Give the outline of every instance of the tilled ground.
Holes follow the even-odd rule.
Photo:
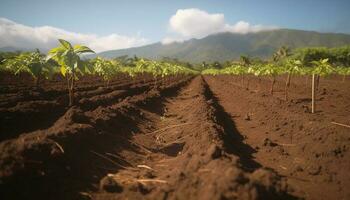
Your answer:
[[[284,100],[284,81],[280,78],[275,87],[275,93],[272,97],[269,93],[269,79],[260,80],[251,76],[249,90],[241,88],[241,79],[225,76],[209,77],[205,78],[217,99],[224,109],[235,123],[238,131],[244,138],[244,143],[255,149],[252,158],[258,165],[273,169],[277,174],[285,179],[292,190],[291,194],[298,197],[308,199],[350,199],[350,156],[349,152],[350,144],[350,129],[331,123],[336,122],[344,124],[350,124],[350,83],[342,81],[338,76],[320,80],[320,85],[317,95],[317,110],[316,114],[311,114],[311,85],[306,83],[307,78],[293,78],[288,101]],[[246,80],[242,88],[246,88],[248,80]]]
[[[158,80],[145,76],[136,80],[120,77],[106,86],[100,79],[93,77],[81,81],[76,94],[77,105],[67,109],[67,99],[63,82],[46,83],[44,89],[32,90],[26,84],[2,87],[0,98],[0,127],[1,133],[0,154],[0,196],[6,199],[295,199],[299,198],[314,199],[349,199],[349,155],[348,151],[350,140],[349,129],[329,123],[333,121],[348,123],[349,109],[349,83],[327,82],[320,87],[327,90],[320,100],[320,112],[313,115],[307,113],[308,95],[303,96],[302,84],[292,86],[290,101],[282,101],[279,97],[282,82],[278,82],[275,97],[270,96],[257,84],[262,82],[251,78],[249,91],[241,88],[238,81],[231,77],[222,76],[214,77],[171,77],[164,80]],[[331,97],[333,107],[325,106]],[[10,78],[2,82],[12,82]],[[22,95],[24,89],[29,91]]]

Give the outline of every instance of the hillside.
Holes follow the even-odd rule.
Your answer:
[[[154,59],[159,59],[163,57],[168,57],[177,58],[184,61],[194,62],[209,61],[223,61],[237,58],[241,55],[248,55],[254,57],[267,58],[282,45],[286,45],[292,48],[320,46],[331,47],[341,46],[350,44],[350,35],[334,33],[321,33],[312,31],[308,31],[285,29],[278,29],[280,30],[267,31],[255,33],[241,34],[227,32],[210,35],[201,39],[194,39],[188,40],[182,43],[175,43],[164,45],[159,42],[145,46],[118,50],[105,51],[98,54],[100,56],[108,58],[112,58],[125,55],[142,57]]]

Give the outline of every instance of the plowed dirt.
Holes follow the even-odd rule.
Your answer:
[[[54,81],[44,82],[40,89],[32,86],[28,77],[21,78],[4,75],[0,85],[0,195],[3,199],[208,199],[350,199],[350,158],[349,154],[350,140],[349,129],[330,122],[349,124],[350,108],[349,82],[343,83],[333,78],[321,80],[318,96],[318,112],[314,114],[309,113],[309,88],[296,78],[290,89],[289,101],[282,100],[284,87],[282,79],[277,82],[275,95],[271,96],[264,86],[268,84],[268,79],[259,80],[251,77],[248,90],[240,86],[240,79],[227,76],[170,77],[156,80],[147,75],[133,79],[123,76],[118,77],[107,85],[98,77],[87,77],[78,82],[75,107],[67,107],[67,97],[64,82],[58,78]]]

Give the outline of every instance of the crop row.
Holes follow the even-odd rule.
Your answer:
[[[271,78],[271,86],[270,92],[273,96],[275,82],[278,75],[287,75],[285,83],[285,100],[288,100],[288,91],[292,77],[299,75],[308,76],[312,76],[312,112],[315,112],[315,94],[317,89],[318,89],[320,77],[323,76],[327,76],[333,74],[343,75],[343,81],[345,81],[346,76],[350,76],[350,67],[335,67],[330,64],[328,59],[322,59],[311,62],[312,66],[307,67],[303,65],[301,61],[296,59],[286,59],[284,63],[278,62],[273,62],[253,64],[240,64],[234,63],[230,66],[222,69],[210,68],[202,71],[201,73],[205,75],[218,75],[223,74],[241,76],[241,84],[243,88],[243,86],[245,75],[253,75],[259,77],[266,76]]]
[[[30,74],[35,82],[36,86],[40,86],[41,79],[51,79],[56,74],[61,74],[66,79],[67,87],[69,94],[69,104],[71,107],[74,103],[74,93],[76,85],[76,81],[81,77],[87,75],[97,75],[102,77],[105,81],[107,86],[109,85],[111,79],[120,74],[126,74],[131,77],[136,77],[137,75],[150,74],[157,80],[157,77],[165,78],[166,76],[195,74],[199,72],[177,64],[141,59],[135,59],[130,65],[126,66],[121,63],[117,60],[107,60],[99,57],[88,60],[81,59],[81,55],[87,53],[93,53],[95,52],[86,46],[78,45],[72,46],[69,42],[61,39],[59,39],[60,45],[57,47],[50,50],[47,56],[42,54],[39,52],[26,52],[6,59],[1,62],[0,70],[17,74],[25,72]]]

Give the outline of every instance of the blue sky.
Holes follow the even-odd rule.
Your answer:
[[[132,0],[77,0],[73,1],[45,0],[0,0],[0,17],[30,27],[38,27],[49,26],[76,33],[97,35],[97,37],[108,36],[112,34],[116,34],[122,36],[141,39],[142,44],[160,41],[169,36],[176,40],[183,40],[192,37],[201,37],[213,32],[189,33],[180,25],[175,28],[171,26],[169,21],[171,17],[175,15],[179,9],[187,10],[185,9],[195,8],[208,14],[209,15],[222,14],[224,23],[232,27],[240,21],[243,21],[251,26],[257,25],[261,26],[310,30],[325,32],[331,32],[350,33],[350,0],[336,0],[332,1],[322,0],[293,0],[289,1],[273,0],[214,0],[192,1],[179,0],[175,1],[157,0],[150,1]],[[205,29],[208,30],[218,26],[214,25]],[[179,19],[188,20],[178,15]],[[205,26],[206,22],[202,22],[202,26]],[[229,30],[225,28],[219,28],[222,30]],[[182,14],[187,16],[189,12]],[[178,21],[176,23],[182,23]]]

